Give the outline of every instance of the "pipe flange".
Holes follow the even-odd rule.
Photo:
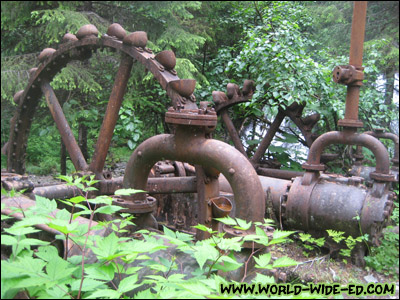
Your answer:
[[[346,119],[342,119],[337,122],[337,125],[342,127],[357,128],[362,128],[364,127],[363,122],[359,120]]]
[[[210,127],[215,127],[217,124],[217,115],[213,109],[185,109],[177,111],[171,108],[166,112],[165,118],[165,122],[170,124],[183,125],[193,126]]]
[[[326,167],[324,164],[314,164],[304,163],[303,165],[302,163],[302,168],[306,170],[313,171],[324,171]]]
[[[127,213],[137,214],[150,213],[154,211],[154,210],[157,206],[157,202],[155,198],[150,196],[147,196],[146,200],[128,200],[124,199],[121,197],[117,196],[113,196],[113,205],[115,205],[123,207],[125,209],[123,209],[118,212]]]
[[[396,176],[393,174],[386,174],[375,172],[371,172],[369,175],[371,179],[378,180],[376,181],[391,182],[395,182],[396,180]]]

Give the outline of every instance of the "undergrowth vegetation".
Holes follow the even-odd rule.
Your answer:
[[[134,226],[135,219],[129,214],[121,213],[119,218],[106,222],[94,222],[95,214],[111,214],[119,211],[121,207],[112,205],[112,198],[107,196],[99,196],[93,199],[88,199],[88,194],[95,189],[93,185],[96,181],[91,178],[86,181],[81,178],[74,179],[68,176],[61,177],[81,189],[83,194],[61,202],[36,196],[36,204],[28,209],[15,209],[14,213],[22,213],[24,217],[20,220],[9,222],[11,217],[2,215],[2,222],[9,223],[1,234],[1,245],[8,246],[9,258],[1,261],[1,299],[12,298],[19,292],[30,298],[56,298],[60,299],[101,298],[113,299],[130,297],[141,298],[181,298],[220,297],[218,285],[228,283],[219,272],[229,272],[245,266],[245,272],[240,282],[250,281],[246,272],[251,257],[255,258],[255,267],[261,270],[268,270],[297,265],[296,261],[287,257],[272,259],[271,254],[264,251],[272,245],[286,242],[292,231],[275,230],[272,237],[268,237],[263,228],[271,223],[266,219],[264,224],[247,222],[243,220],[226,217],[218,220],[240,230],[246,230],[255,225],[255,233],[244,238],[238,237],[229,238],[203,225],[194,226],[199,230],[210,233],[210,238],[200,241],[194,241],[193,235],[173,231],[164,226],[164,234],[147,230],[137,231],[135,237],[124,237],[128,227]],[[39,239],[37,234],[42,231],[34,226],[39,224],[44,224],[60,233],[51,241]],[[244,263],[239,261],[234,255],[242,250],[244,242],[252,242],[253,246],[250,256]],[[274,283],[274,277],[265,275],[260,272],[251,280],[260,284]],[[184,272],[183,263],[188,261],[195,264],[190,274]],[[120,195],[131,194],[135,190],[128,189],[115,191]],[[72,246],[79,248],[79,254],[75,255],[69,252]],[[70,207],[70,212],[66,208],[57,210],[57,206],[61,203]],[[87,216],[86,223],[78,222],[79,216]],[[55,243],[61,240],[65,247],[57,248]],[[185,255],[184,261],[180,261],[179,255]],[[256,250],[254,243],[259,245]],[[12,193],[8,196],[16,196]]]

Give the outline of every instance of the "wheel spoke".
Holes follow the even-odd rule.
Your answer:
[[[115,80],[101,128],[97,142],[93,158],[90,165],[89,169],[95,173],[97,177],[102,177],[102,173],[108,151],[115,126],[118,119],[118,116],[125,92],[127,84],[131,71],[133,63],[133,59],[129,55],[122,54],[122,59]]]
[[[43,80],[41,87],[43,94],[45,95],[46,101],[54,120],[69,154],[74,165],[76,170],[82,170],[84,171],[88,169],[88,166],[84,157],[78,145],[71,129],[67,121],[60,105],[53,90],[48,81]]]

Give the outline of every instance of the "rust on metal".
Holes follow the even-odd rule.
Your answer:
[[[347,84],[347,90],[345,112],[344,119],[338,121],[339,126],[356,128],[363,127],[363,123],[358,119],[360,86],[362,85],[363,75],[362,59],[363,57],[363,47],[365,32],[365,28],[367,5],[367,1],[355,1],[354,3],[352,25],[350,51],[349,65],[336,67],[334,71],[333,78],[339,83]]]
[[[351,130],[341,132],[328,132],[320,136],[312,145],[309,151],[307,162],[303,166],[304,169],[312,171],[321,171],[325,169],[325,165],[321,164],[320,160],[322,152],[328,145],[334,144],[357,145],[365,147],[371,150],[376,159],[376,171],[370,174],[371,178],[381,181],[392,181],[396,178],[391,174],[389,169],[390,165],[388,152],[382,143],[375,138],[367,134],[359,134]]]
[[[45,96],[46,100],[48,106],[59,131],[63,141],[69,153],[76,170],[88,170],[88,166],[84,157],[78,145],[71,129],[67,121],[60,105],[53,90],[50,85],[48,81],[42,80],[41,88]]]
[[[132,67],[133,61],[131,57],[123,53],[119,69],[117,73],[111,93],[107,108],[97,141],[92,161],[89,167],[90,170],[96,174],[97,179],[101,179],[104,165],[115,127],[119,116],[119,112],[123,99]]]
[[[149,172],[153,165],[161,158],[187,162],[196,165],[200,165],[207,169],[214,168],[223,173],[230,183],[234,192],[237,210],[237,217],[250,221],[263,221],[265,206],[261,184],[254,169],[245,157],[238,151],[234,148],[220,141],[205,138],[205,134],[204,130],[191,126],[184,126],[177,126],[175,135],[171,135],[165,134],[152,137],[141,144],[133,153],[127,165],[124,180],[124,188],[145,189]],[[144,195],[136,194],[135,197],[143,197]],[[229,172],[232,168],[236,172]]]
[[[89,58],[92,52],[100,48],[110,48],[118,50],[122,53],[122,56],[127,55],[132,59],[141,63],[150,71],[159,82],[162,88],[167,90],[167,94],[171,97],[173,103],[179,103],[175,106],[182,108],[195,109],[196,107],[193,93],[186,98],[181,95],[169,83],[179,81],[180,79],[173,70],[160,71],[160,63],[155,60],[155,56],[150,49],[139,47],[147,44],[147,36],[144,32],[129,36],[125,36],[128,42],[124,43],[114,36],[104,35],[99,39],[94,25],[82,27],[79,34],[79,39],[71,34],[66,35],[63,45],[62,43],[56,51],[44,51],[48,54],[43,55],[43,60],[41,64],[34,72],[30,72],[30,78],[27,86],[18,96],[19,102],[15,116],[11,119],[9,143],[7,162],[7,171],[23,174],[25,171],[25,160],[27,141],[34,113],[37,107],[38,102],[42,94],[41,87],[41,80],[46,79],[50,81],[60,70],[66,66],[68,62],[75,60],[81,60]],[[100,170],[101,161],[100,156],[96,164],[96,172],[100,174],[103,170]],[[193,81],[185,81],[184,85],[193,85]],[[125,64],[121,61],[121,68]],[[85,164],[79,164],[80,168]],[[188,93],[184,91],[185,97]],[[114,34],[111,30],[110,34]],[[119,85],[116,81],[115,85]]]
[[[302,176],[304,175],[304,172],[294,171],[288,170],[276,169],[270,168],[256,167],[257,174],[264,176],[271,177],[279,179],[284,179],[289,180],[295,177]]]

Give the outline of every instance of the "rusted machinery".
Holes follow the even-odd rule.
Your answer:
[[[7,149],[9,172],[23,174],[25,170],[26,143],[34,112],[43,93],[48,106],[76,170],[81,174],[94,174],[99,181],[98,185],[100,193],[112,193],[119,187],[142,189],[146,190],[149,173],[154,164],[161,160],[168,159],[184,161],[196,165],[196,187],[198,206],[198,222],[212,226],[212,206],[219,201],[218,175],[221,171],[231,183],[235,195],[238,217],[251,221],[262,221],[264,216],[264,197],[258,177],[251,164],[234,148],[224,143],[211,139],[210,134],[216,126],[217,118],[216,113],[203,102],[198,109],[193,93],[196,82],[190,79],[179,79],[175,70],[176,59],[173,51],[162,51],[155,56],[147,46],[147,34],[143,32],[136,32],[126,35],[125,31],[119,24],[112,24],[105,35],[98,39],[98,30],[92,25],[85,25],[74,35],[66,34],[58,50],[47,48],[39,55],[40,66],[31,70],[31,77],[26,88],[15,95],[14,99],[18,105],[16,114],[11,121],[10,136]],[[98,48],[112,48],[120,51],[122,58],[111,93],[91,163],[87,163],[76,141],[56,96],[50,85],[51,80],[69,61],[87,59]],[[156,78],[172,100],[172,106],[166,114],[166,122],[175,127],[174,134],[156,136],[146,141],[136,149],[126,169],[125,176],[122,182],[113,180],[103,170],[106,157],[134,59],[144,65]],[[142,193],[131,197],[115,197],[115,204],[125,207],[123,211],[138,215],[137,221],[142,226],[152,226],[156,227],[157,223],[152,214],[156,206],[155,199]],[[72,194],[65,185],[54,187],[44,187],[33,192],[46,195]],[[16,176],[10,175],[5,181],[8,186],[16,186],[25,180],[13,180]],[[163,173],[169,167],[165,165],[156,165],[156,172]],[[175,189],[176,182],[168,185],[170,192]],[[184,183],[193,184],[193,179]],[[254,196],[248,201],[250,192]]]
[[[197,202],[189,207],[195,221],[236,236],[242,236],[247,233],[214,222],[215,217],[230,214],[248,221],[263,221],[267,206],[283,228],[291,228],[320,233],[328,229],[344,231],[349,235],[357,236],[369,233],[371,244],[378,244],[379,236],[393,209],[394,193],[390,191],[390,184],[397,179],[390,171],[389,155],[385,147],[374,135],[381,138],[389,137],[369,133],[359,134],[356,129],[363,126],[358,117],[359,90],[363,80],[362,63],[362,51],[365,23],[366,3],[355,2],[349,65],[336,67],[333,74],[334,81],[348,85],[345,118],[337,124],[343,127],[342,131],[325,133],[316,139],[311,130],[319,119],[319,114],[301,117],[305,105],[296,103],[279,111],[269,130],[252,158],[248,158],[227,111],[230,106],[249,100],[253,96],[254,84],[251,80],[245,81],[242,89],[232,83],[227,86],[227,93],[213,91],[214,108],[209,107],[209,102],[200,102],[198,108],[194,94],[196,81],[189,79],[180,79],[174,69],[176,61],[174,53],[170,51],[163,51],[155,55],[146,47],[147,37],[146,32],[136,32],[126,35],[125,30],[118,24],[111,25],[106,34],[99,38],[97,29],[92,25],[83,26],[76,35],[66,34],[60,49],[44,49],[39,57],[41,66],[31,70],[31,77],[25,90],[18,92],[14,98],[19,107],[11,122],[10,138],[7,146],[8,174],[2,174],[2,185],[8,188],[26,188],[34,195],[58,198],[71,197],[78,191],[66,185],[34,187],[27,178],[15,175],[24,173],[26,144],[33,113],[43,93],[76,170],[81,174],[94,174],[99,181],[97,185],[99,194],[112,194],[120,187],[145,190],[152,194],[193,193]],[[87,163],[80,150],[50,84],[52,77],[71,61],[86,59],[98,48],[111,48],[121,51],[121,60],[91,163]],[[148,139],[136,148],[127,164],[124,177],[114,179],[103,171],[106,157],[134,59],[144,65],[156,78],[172,100],[172,106],[165,115],[165,120],[173,129],[173,133],[158,135]],[[305,172],[284,171],[266,168],[259,163],[286,115],[300,128],[310,148],[307,161],[303,166]],[[356,145],[369,148],[376,157],[376,169],[370,173],[371,187],[366,188],[361,177],[347,178],[332,174],[322,174],[326,167],[321,162],[333,158],[321,152],[330,144]],[[142,193],[130,196],[114,197],[114,204],[122,206],[124,211],[137,215],[136,221],[141,226],[158,227],[154,214],[162,201]],[[217,113],[221,116],[237,149],[210,137],[217,123]],[[176,215],[174,224],[177,229],[185,227],[185,217]],[[221,191],[233,193],[233,202],[221,195]],[[398,141],[397,137],[394,163],[398,169]],[[150,177],[152,168],[160,177]],[[198,238],[207,237],[202,233],[197,233]]]

